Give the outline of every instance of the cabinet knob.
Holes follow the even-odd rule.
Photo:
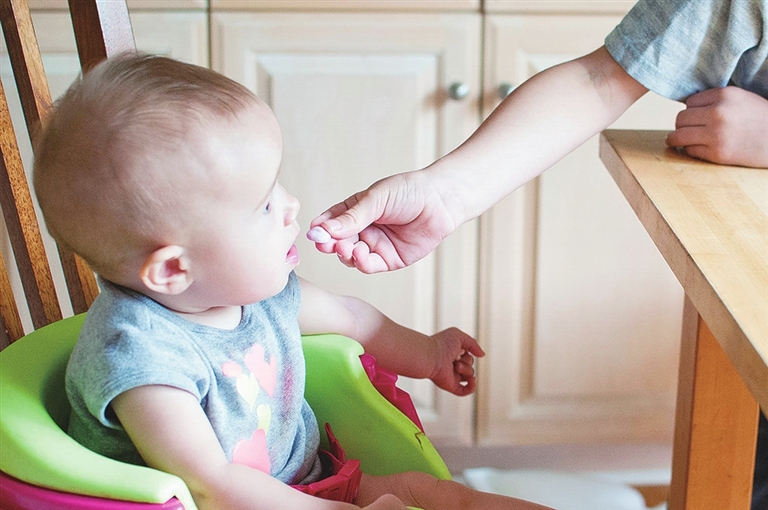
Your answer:
[[[514,85],[508,82],[502,82],[498,87],[497,92],[500,99],[504,99],[515,89]]]
[[[449,86],[448,91],[449,97],[454,100],[460,100],[465,98],[469,93],[469,86],[462,82],[454,82]]]

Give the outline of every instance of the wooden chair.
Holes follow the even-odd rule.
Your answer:
[[[61,319],[62,314],[27,182],[4,91],[0,84],[0,145],[2,156],[0,183],[0,202],[32,322],[35,329]],[[33,140],[52,105],[51,96],[33,26],[27,0],[1,0],[0,5],[0,17],[29,136]],[[82,69],[86,70],[108,56],[135,48],[127,6],[123,0],[70,0],[70,11]],[[73,310],[77,313],[85,312],[98,292],[93,274],[84,262],[73,254],[59,248],[59,254]],[[23,336],[23,331],[18,308],[15,303],[5,262],[0,259],[0,349]]]
[[[24,345],[4,351],[2,358],[3,427],[13,431],[11,441],[3,441],[0,469],[22,475],[29,484],[1,472],[0,491],[4,507],[17,508],[120,508],[121,502],[110,500],[103,507],[96,498],[47,490],[44,485],[57,476],[45,466],[27,460],[28,451],[15,451],[26,433],[35,434],[34,442],[50,450],[52,443],[67,437],[61,427],[66,425],[68,406],[60,384],[49,384],[53,376],[60,377],[78,330],[82,316],[64,319],[35,211],[5,92],[0,85],[0,202],[24,295],[24,303],[17,302],[13,293],[7,262],[0,257],[0,348],[6,348],[24,336],[20,310],[27,309],[35,331],[24,338]],[[52,100],[27,0],[1,0],[0,18],[29,138],[33,141],[52,106]],[[125,1],[105,0],[70,0],[70,11],[81,67],[85,71],[109,55],[136,49]],[[93,273],[81,259],[63,249],[58,250],[72,310],[77,314],[85,313],[99,291]],[[75,445],[65,442],[63,451],[44,454],[54,470],[57,456],[72,460],[74,465],[88,464],[91,469],[110,469],[110,459],[84,458],[76,459],[81,450]],[[169,504],[136,506],[136,508],[184,508],[177,499]],[[65,486],[78,493],[79,483],[64,481]],[[151,474],[141,485],[157,486]],[[163,495],[157,496],[164,501],[172,498]],[[130,469],[121,476],[133,476]],[[102,496],[112,497],[108,490]],[[160,486],[169,480],[160,480]]]
[[[149,468],[113,461],[84,448],[65,433],[70,409],[63,386],[64,369],[88,308],[99,292],[92,272],[79,257],[58,249],[74,316],[64,319],[54,284],[4,91],[0,84],[0,201],[34,331],[25,334],[5,263],[0,256],[0,350],[0,416],[0,499],[4,510],[59,510],[80,508],[120,510],[195,510],[195,504],[181,479]],[[407,470],[422,470],[444,479],[450,477],[447,468],[422,431],[375,390],[359,360],[363,348],[353,340],[323,335],[303,339],[307,365],[307,398],[321,423],[330,422],[350,458],[360,459],[362,470],[374,475]],[[53,104],[26,0],[0,0],[0,17],[29,135],[33,140]],[[78,52],[83,72],[110,55],[135,49],[126,2],[119,0],[69,0]],[[351,420],[348,409],[356,409]]]

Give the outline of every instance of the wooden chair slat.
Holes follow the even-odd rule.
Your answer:
[[[58,245],[58,251],[74,314],[83,313],[87,311],[99,292],[94,273],[84,260],[75,254]]]
[[[33,26],[27,0],[7,0],[0,3],[0,20],[2,24],[9,55],[30,138],[34,140],[40,125],[41,120],[52,106],[51,96]]]
[[[85,72],[103,59],[121,52],[135,50],[135,44],[128,11],[126,3],[107,0],[69,0],[70,10],[82,70]]]
[[[126,51],[135,51],[135,43],[126,2],[106,0],[69,0],[70,10],[82,71],[85,72],[100,61],[110,56]],[[92,271],[81,258],[60,248],[59,252],[67,283],[74,312],[79,313],[86,311],[98,293],[98,288]]]
[[[52,106],[52,102],[39,48],[37,44],[27,0],[11,0],[0,4],[2,20],[9,53],[29,134],[33,142],[39,127]],[[124,51],[136,49],[126,3],[107,0],[71,0],[70,11],[82,69],[86,70],[108,56]],[[59,246],[58,251],[74,313],[85,312],[98,294],[98,289],[93,272],[82,259]]]
[[[16,305],[6,265],[3,258],[0,253],[0,351],[9,345],[9,344],[23,336],[24,332],[18,309]]]
[[[33,203],[4,93],[0,85],[0,149],[2,153],[0,160],[0,196],[3,213],[33,325],[35,329],[61,318],[62,316]],[[53,104],[27,0],[0,0],[0,18],[25,120],[32,145]],[[121,52],[136,50],[126,2],[111,0],[68,0],[81,68],[84,72],[103,59]],[[59,254],[74,313],[85,312],[99,293],[94,274],[84,261],[77,256],[59,247]],[[18,311],[3,263],[3,273],[0,277],[0,320],[0,347],[16,339],[20,334]]]
[[[6,225],[18,267],[33,324],[36,329],[62,317],[44,246],[17,143],[13,126],[4,91],[0,83],[0,185],[0,200]]]

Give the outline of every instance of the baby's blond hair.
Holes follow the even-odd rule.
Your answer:
[[[57,102],[35,144],[34,187],[48,229],[57,242],[84,258],[94,270],[107,277],[122,265],[136,263],[164,242],[170,231],[179,227],[183,198],[176,196],[177,185],[193,179],[206,180],[198,168],[186,176],[185,162],[194,161],[196,148],[209,132],[226,126],[244,112],[262,103],[245,87],[211,70],[162,57],[135,53],[126,53],[104,61],[79,78]]]

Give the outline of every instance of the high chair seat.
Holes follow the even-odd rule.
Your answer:
[[[69,355],[77,339],[85,315],[79,315],[36,330],[0,352],[0,417],[0,471],[30,485],[62,492],[115,500],[163,504],[177,496],[187,510],[195,508],[186,486],[179,478],[156,470],[115,461],[88,450],[65,433],[70,410],[64,387],[64,373]],[[39,497],[41,502],[55,503],[57,495],[28,489],[26,498]],[[70,500],[58,504],[83,504],[83,501]],[[6,481],[2,484],[8,493],[10,484]],[[43,508],[20,506],[17,508]]]
[[[71,411],[63,385],[66,365],[85,316],[78,315],[41,328],[20,339],[0,353],[0,471],[9,476],[0,478],[0,497],[4,510],[52,510],[80,508],[107,510],[196,510],[195,505],[186,486],[180,478],[154,469],[118,462],[95,453],[82,446],[64,432]],[[371,384],[358,358],[364,352],[359,343],[335,334],[303,337],[307,368],[306,397],[316,414],[320,424],[331,423],[335,434],[350,458],[360,459],[363,472],[376,475],[420,469],[442,479],[450,478],[449,471],[429,440],[417,426],[384,398]],[[327,445],[327,438],[322,434],[322,442]],[[143,503],[131,506],[126,502]]]
[[[334,434],[345,450],[348,458],[359,459],[363,473],[379,476],[407,471],[419,471],[431,474],[440,479],[451,479],[450,472],[430,441],[417,425],[396,408],[374,388],[360,360],[364,350],[358,342],[342,336],[326,334],[302,337],[307,369],[305,396],[316,415],[322,431],[324,422],[332,425]],[[327,447],[324,430],[321,435],[321,447]]]

